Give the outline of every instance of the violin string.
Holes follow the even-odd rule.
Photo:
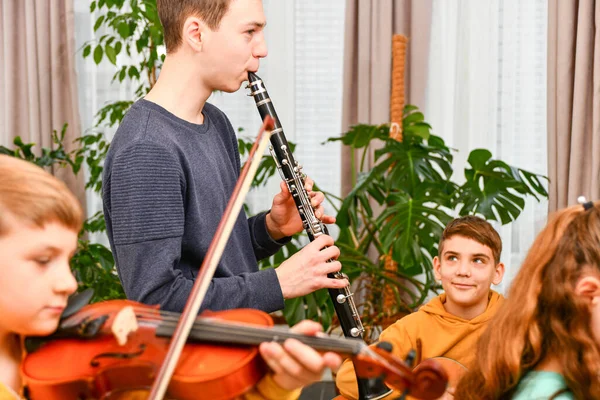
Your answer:
[[[222,322],[215,318],[207,317],[201,317],[195,323],[192,331],[197,337],[201,336],[203,340],[212,341],[216,338],[222,342],[239,342],[243,340],[248,344],[257,344],[267,341],[283,342],[286,338],[294,338],[318,350],[328,350],[351,354],[357,354],[360,350],[360,342],[343,338],[333,338],[303,335],[284,330],[279,330],[272,328],[248,326],[241,323],[234,323]],[[180,313],[147,308],[142,306],[133,306],[138,321],[155,325],[159,324],[167,330],[174,330],[180,318]]]
[[[322,350],[329,350],[353,354],[357,353],[357,342],[343,339],[310,336],[298,334],[284,330],[278,330],[275,328],[255,327],[245,325],[241,323],[230,323],[218,321],[217,319],[210,319],[210,321],[205,318],[195,322],[192,330],[192,334],[195,338],[210,341],[231,342],[238,343],[242,341],[246,344],[257,344],[267,341],[273,341],[282,342],[288,338],[294,338],[312,347]],[[178,320],[169,321],[165,320],[160,320],[153,316],[150,319],[145,316],[139,319],[143,322],[159,322],[164,328],[166,332],[173,331],[177,324]]]
[[[362,353],[383,366],[388,372],[398,376],[406,376],[406,373],[373,350],[361,341],[343,338],[334,338],[302,335],[285,330],[277,330],[277,328],[257,327],[246,325],[242,323],[230,323],[210,317],[201,317],[195,322],[191,333],[192,339],[203,340],[210,342],[232,343],[252,345],[256,345],[262,342],[275,341],[280,343],[289,338],[294,338],[318,350],[333,351],[355,355]],[[180,319],[180,313],[147,308],[142,306],[133,306],[137,319],[144,323],[153,323],[164,328],[167,333],[172,333]],[[95,315],[93,310],[82,317]]]
[[[234,326],[233,331],[231,326],[225,325],[221,326],[209,324],[203,324],[194,328],[193,332],[203,338],[207,336],[210,338],[216,337],[221,341],[229,342],[230,341],[235,342],[241,340],[247,340],[249,344],[256,344],[266,341],[271,341],[282,342],[288,338],[295,338],[306,344],[319,350],[324,350],[335,351],[352,354],[356,353],[354,343],[350,344],[340,340],[301,335],[283,331],[269,330],[264,331],[256,328]]]

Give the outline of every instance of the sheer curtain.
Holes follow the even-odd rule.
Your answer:
[[[316,181],[323,189],[336,195],[340,194],[340,147],[337,143],[322,145],[327,137],[341,135],[342,68],[345,0],[332,0],[326,3],[316,0],[296,0],[292,1],[264,0],[263,4],[268,23],[265,34],[270,55],[262,61],[258,74],[264,81],[273,101],[288,139],[297,144],[294,156],[304,167],[304,171]],[[105,59],[98,66],[90,59],[82,59],[81,47],[88,40],[99,38],[104,32],[93,32],[93,26],[97,16],[89,12],[88,2],[75,2],[75,11],[78,82],[82,125],[84,129],[91,129],[96,111],[106,104],[118,100],[133,99],[134,87],[111,82],[115,67]],[[238,135],[254,138],[261,123],[259,114],[247,90],[242,89],[235,93],[214,93],[209,100],[227,114],[235,129],[244,128]],[[279,190],[280,179],[278,174],[266,187],[250,192],[248,203],[253,213],[269,208],[273,197]],[[102,209],[101,197],[94,193],[88,193],[88,216]],[[115,129],[104,130],[108,138],[112,138]],[[92,239],[107,243],[103,234]]]
[[[450,2],[435,0],[433,7],[431,47],[425,112],[426,120],[432,124],[434,134],[443,137],[449,146],[458,150],[455,154],[455,181],[463,182],[463,171],[469,152],[477,147],[489,149],[494,157],[527,170],[547,175],[546,88],[547,7],[546,0],[521,1],[517,0],[462,0]],[[503,239],[502,261],[507,265],[504,281],[495,289],[506,292],[536,234],[546,222],[547,201],[538,202],[534,199],[527,199],[524,211],[515,223],[505,226],[494,224]]]
[[[82,130],[82,134],[93,134],[102,131],[109,140],[113,137],[116,128],[94,128],[96,112],[104,106],[115,101],[133,99],[135,88],[129,81],[119,82],[111,82],[116,67],[104,57],[100,64],[96,65],[91,56],[83,60],[82,49],[86,42],[97,40],[105,33],[102,28],[95,32],[93,28],[95,22],[99,15],[95,12],[90,13],[89,1],[74,1],[75,23],[76,61],[78,96]],[[89,190],[86,194],[88,216],[92,216],[97,212],[102,210],[102,201],[100,195]],[[90,241],[99,242],[108,246],[108,239],[104,233],[90,234]],[[123,52],[117,56],[117,63],[125,61],[126,54]],[[87,181],[88,171],[84,169]]]

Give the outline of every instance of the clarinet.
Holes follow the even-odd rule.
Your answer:
[[[254,99],[262,120],[268,115],[274,119],[274,128],[271,133],[269,149],[282,179],[286,182],[288,188],[295,202],[305,230],[311,242],[323,234],[328,234],[327,227],[316,217],[307,191],[304,186],[305,175],[301,172],[302,168],[294,158],[291,152],[275,109],[262,80],[252,72],[248,72],[248,84],[246,88],[250,89],[250,94]],[[362,339],[364,329],[349,285],[342,289],[328,289],[331,298],[343,332],[345,337],[350,338]],[[376,379],[365,381],[359,378],[358,383],[361,399],[377,400],[392,392],[380,380]],[[340,279],[347,279],[347,275],[340,272],[327,274],[329,278]],[[377,393],[373,394],[374,389]]]

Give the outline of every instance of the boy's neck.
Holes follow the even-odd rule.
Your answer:
[[[212,94],[212,89],[206,86],[203,81],[200,74],[193,65],[192,59],[181,52],[176,52],[166,56],[157,81],[145,98],[150,101],[159,105],[178,117],[191,123],[201,124],[205,121],[202,112],[204,106],[208,98]]]
[[[11,332],[0,331],[0,382],[6,386],[19,393],[21,388],[21,381],[19,371],[19,367],[21,360],[21,355],[20,338],[15,334]]]
[[[445,310],[449,313],[457,317],[461,318],[465,320],[471,320],[481,315],[486,311],[489,301],[489,294],[485,302],[480,303],[470,307],[465,307],[455,303],[447,297],[445,302],[443,305]]]

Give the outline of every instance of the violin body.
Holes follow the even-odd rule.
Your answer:
[[[156,336],[156,323],[145,323],[146,320],[160,322],[156,319],[158,308],[124,300],[114,300],[87,306],[60,324],[70,326],[74,324],[81,329],[92,321],[103,320],[101,329],[91,337],[62,338],[46,342],[37,350],[27,355],[20,369],[31,400],[102,399],[130,398],[127,393],[149,391],[169,347],[170,338]],[[186,400],[191,399],[230,399],[239,396],[254,386],[265,373],[266,368],[256,346],[227,346],[204,343],[187,343],[168,387],[167,398]],[[267,313],[245,309],[203,314],[219,320],[239,322],[263,326],[273,326],[272,320]],[[118,312],[130,305],[141,322],[134,334],[128,334],[126,343],[119,344],[116,335],[110,331]]]

